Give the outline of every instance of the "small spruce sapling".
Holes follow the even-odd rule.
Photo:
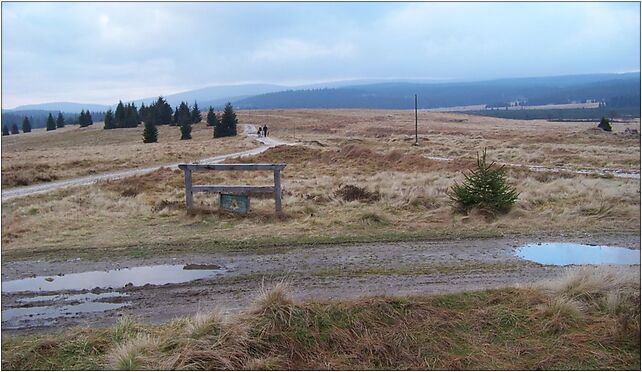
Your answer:
[[[143,142],[146,143],[156,143],[157,141],[158,134],[158,130],[155,125],[152,121],[145,121],[143,135]]]
[[[610,121],[606,118],[604,117],[603,116],[598,125],[598,128],[602,129],[602,130],[610,132],[612,131],[612,126],[611,128]]]
[[[494,162],[488,164],[486,160],[486,149],[484,149],[481,157],[477,153],[477,163],[475,169],[469,170],[469,174],[464,173],[465,180],[462,184],[456,183],[448,190],[448,195],[455,204],[458,210],[463,212],[467,212],[476,207],[483,211],[489,212],[493,214],[498,212],[503,213],[508,212],[518,198],[519,194],[513,187],[509,185],[506,175],[504,174],[503,167],[496,167]]]

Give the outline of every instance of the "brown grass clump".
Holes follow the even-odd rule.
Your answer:
[[[607,295],[613,296],[616,292],[618,296],[634,293],[638,293],[640,289],[640,277],[633,272],[629,271],[623,272],[611,267],[582,267],[567,270],[564,276],[558,279],[540,284],[542,288],[564,298],[582,301],[596,308],[601,308],[609,302]],[[614,303],[615,299],[609,300]]]
[[[612,336],[621,339],[626,339],[633,334],[637,334],[639,339],[640,327],[640,280],[639,273],[631,270],[623,270],[612,267],[583,267],[570,269],[560,278],[538,284],[540,288],[552,297],[552,302],[545,306],[543,310],[553,317],[547,325],[548,329],[557,332],[572,326],[581,318],[583,313],[590,311],[606,314],[613,318],[612,325],[608,330]]]
[[[116,346],[110,353],[108,357],[109,365],[115,370],[140,370],[154,363],[156,359],[154,357],[153,352],[158,346],[158,340],[150,335],[139,335],[134,338],[129,340],[122,344]]]
[[[577,324],[577,322],[582,320],[584,308],[584,305],[579,301],[562,297],[557,297],[548,300],[548,301],[538,307],[542,317],[548,318],[543,327],[544,331],[548,332],[557,333],[568,329]]]
[[[377,192],[370,192],[364,188],[359,187],[354,185],[345,185],[336,191],[335,190],[335,195],[341,198],[345,201],[358,201],[369,202],[379,200],[382,196]]]
[[[274,332],[274,330],[290,324],[293,314],[295,308],[294,303],[289,294],[290,290],[289,284],[284,281],[280,281],[274,287],[266,288],[263,283],[258,295],[253,305],[252,314],[258,315],[260,319],[260,325],[256,331],[260,336],[270,332]]]
[[[222,311],[214,311],[206,314],[197,314],[187,320],[185,328],[186,333],[188,334],[190,338],[200,338],[207,335],[214,335],[220,333],[225,320]]]
[[[8,187],[27,186],[36,183],[51,182],[57,180],[58,176],[49,164],[40,163],[38,164],[28,165],[20,164],[2,167],[2,185]]]

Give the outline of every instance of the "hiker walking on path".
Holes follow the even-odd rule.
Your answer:
[[[262,135],[262,128],[259,127],[258,131],[257,132],[257,136],[260,138]]]
[[[268,135],[268,129],[267,125],[264,125],[263,128],[263,137],[267,137]]]

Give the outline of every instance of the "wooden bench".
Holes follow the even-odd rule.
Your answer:
[[[285,168],[287,164],[279,163],[246,163],[244,164],[179,164],[178,168],[184,171],[184,175],[186,202],[186,206],[188,210],[193,209],[193,192],[200,192],[242,194],[240,195],[273,193],[275,201],[275,209],[278,214],[282,211],[281,200],[281,171]],[[274,185],[264,185],[260,186],[244,185],[192,185],[192,171],[274,171]]]

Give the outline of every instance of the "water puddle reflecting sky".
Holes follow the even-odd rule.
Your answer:
[[[87,302],[77,304],[60,306],[47,306],[25,307],[9,308],[1,311],[2,322],[17,321],[29,319],[50,319],[64,317],[71,317],[86,313],[100,312],[117,309],[128,305],[128,303]]]
[[[519,257],[531,261],[546,265],[579,265],[620,264],[629,265],[640,264],[640,250],[636,250],[618,247],[578,244],[574,243],[534,243],[519,247],[515,254]]]
[[[103,271],[92,271],[55,276],[43,276],[6,281],[2,281],[2,293],[6,294],[18,292],[26,292],[15,300],[16,305],[2,310],[2,328],[19,328],[34,321],[44,324],[55,324],[57,318],[75,317],[81,314],[103,312],[122,308],[131,305],[122,299],[128,294],[113,291],[100,293],[86,292],[96,288],[110,288],[119,289],[128,286],[142,286],[147,284],[158,285],[182,283],[221,275],[224,271],[215,265],[154,265]],[[47,295],[36,295],[41,292],[50,291],[87,291],[83,293],[63,293]]]
[[[212,277],[221,274],[224,270],[185,270],[183,265],[154,265],[128,268],[105,271],[93,271],[67,274],[62,276],[44,276],[6,281],[2,281],[2,293],[8,293],[26,291],[36,292],[47,291],[78,290],[89,290],[95,288],[121,288],[130,283],[134,286],[142,286],[146,284],[160,285],[180,283]]]

